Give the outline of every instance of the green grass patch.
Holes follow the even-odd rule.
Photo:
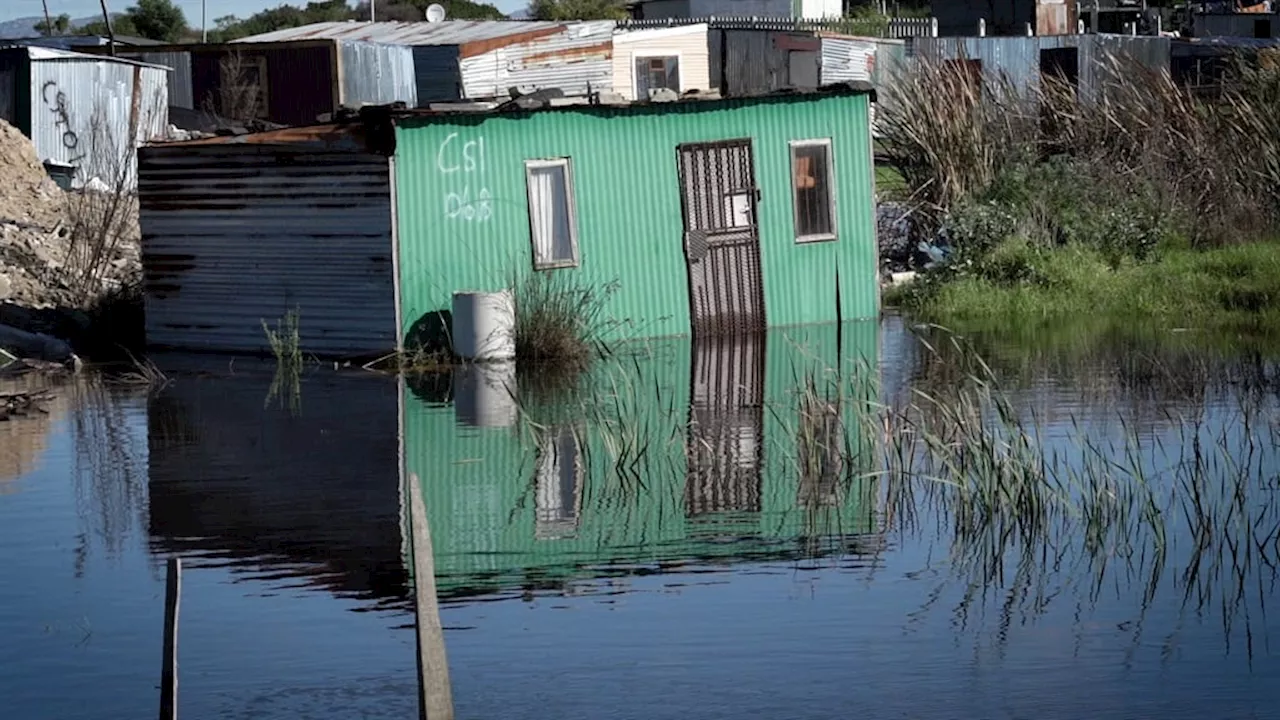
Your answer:
[[[1001,243],[979,259],[964,261],[961,266],[886,296],[886,303],[899,305],[919,319],[961,329],[999,325],[1052,324],[1086,317],[1148,323],[1158,328],[1240,332],[1265,335],[1280,335],[1280,242],[1255,243],[1204,250],[1163,248],[1146,261],[1109,257],[1099,250],[1073,245],[1049,249],[1016,239]]]

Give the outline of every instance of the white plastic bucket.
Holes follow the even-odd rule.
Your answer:
[[[454,351],[463,359],[479,362],[509,360],[515,358],[515,319],[513,298],[509,291],[494,292],[456,292],[453,296],[453,337]]]

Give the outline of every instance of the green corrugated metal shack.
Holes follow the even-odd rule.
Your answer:
[[[608,311],[620,337],[720,334],[727,331],[875,317],[879,309],[868,86],[838,85],[807,93],[785,93],[753,98],[687,100],[619,106],[578,105],[514,112],[412,114],[395,119],[395,181],[402,334],[429,313],[449,308],[453,291],[498,290],[509,285],[514,272],[537,271],[575,274],[577,283],[616,286]]]

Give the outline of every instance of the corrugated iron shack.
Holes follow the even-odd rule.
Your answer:
[[[788,18],[742,17],[721,17],[686,21],[707,26],[710,84],[726,96],[750,96],[785,89],[805,89],[849,81],[874,82],[883,75],[883,66],[894,67],[905,57],[904,41],[882,38],[858,37],[823,29],[818,25]],[[623,21],[618,27],[628,32],[684,25],[684,19]]]
[[[323,38],[345,42],[357,40],[412,48],[418,105],[423,106],[431,102],[505,97],[513,86],[524,92],[546,88],[559,88],[567,95],[581,96],[612,88],[613,21],[572,22],[490,21],[453,20],[437,22],[320,23],[253,36],[238,42],[276,42]]]
[[[610,332],[617,338],[688,334],[703,337],[788,325],[877,316],[879,306],[869,108],[873,90],[864,83],[746,98],[688,98],[673,102],[549,104],[537,109],[515,102],[480,112],[473,102],[418,111],[367,108],[359,122],[147,147],[141,157],[141,215],[149,342],[155,345],[204,350],[267,350],[260,322],[299,310],[303,351],[331,355],[370,354],[403,347],[448,306],[455,290],[500,290],[516,272],[553,273],[590,287],[617,284],[603,311],[619,323]]]
[[[989,35],[1003,36],[1026,35],[1028,25],[1034,34],[1039,36],[1074,34],[1078,28],[1079,12],[1077,0],[949,0],[931,5],[931,9],[938,22],[939,34],[943,36],[955,36],[976,35],[981,21]]]
[[[405,47],[352,40],[307,39],[285,42],[238,42],[226,44],[186,44],[117,49],[117,56],[163,63],[174,69],[172,102],[175,107],[206,112],[236,120],[260,119],[286,125],[308,125],[339,109],[404,102],[412,108],[417,101],[412,52]],[[94,53],[104,53],[106,48],[93,48]]]
[[[943,62],[964,62],[989,83],[1005,83],[1023,93],[1032,93],[1038,88],[1042,77],[1048,73],[1058,74],[1075,83],[1082,97],[1094,98],[1116,64],[1105,62],[1110,57],[1156,72],[1169,72],[1171,43],[1170,38],[1120,35],[1059,35],[1055,36],[911,38],[907,43],[907,57]]]
[[[0,49],[0,116],[30,137],[41,161],[78,168],[73,182],[80,184],[96,177],[113,186],[117,181],[133,182],[133,152],[143,143],[164,138],[168,127],[168,68],[141,63],[42,47],[13,47]]]

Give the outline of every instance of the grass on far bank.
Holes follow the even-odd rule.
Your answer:
[[[1211,329],[1263,334],[1280,333],[1280,242],[1262,242],[1208,249],[1161,248],[1148,261],[1109,258],[1097,250],[1073,244],[1052,249],[1037,247],[1024,240],[1012,239],[1001,243],[988,254],[947,278],[923,278],[918,285],[900,288],[886,295],[886,302],[902,307],[921,319],[956,327],[972,327],[993,324],[1064,321],[1088,317],[1158,325],[1164,329]]]
[[[910,198],[913,236],[940,248],[941,260],[927,267],[916,283],[885,298],[919,318],[958,327],[1096,317],[1151,322],[1165,327],[1280,335],[1280,196],[1270,189],[1280,184],[1280,61],[1280,53],[1259,53],[1238,57],[1213,94],[1191,92],[1165,72],[1152,72],[1126,56],[1105,57],[1099,62],[1100,85],[1086,94],[1063,80],[1046,79],[1029,89],[995,77],[976,78],[955,64],[920,61],[890,86],[891,99],[877,117],[882,132],[879,157],[899,173]]]

